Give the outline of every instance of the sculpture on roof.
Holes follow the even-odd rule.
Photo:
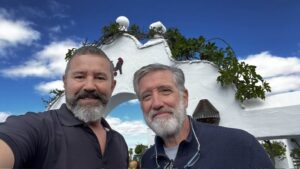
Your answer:
[[[114,75],[116,76],[117,75],[117,71],[119,71],[120,76],[122,73],[122,66],[124,62],[122,58],[120,57],[119,56],[118,61],[115,67],[114,68]]]

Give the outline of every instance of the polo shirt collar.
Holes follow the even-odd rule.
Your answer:
[[[110,126],[107,121],[103,118],[102,117],[101,122],[102,126],[107,129],[108,129],[108,131],[112,130]]]
[[[74,115],[67,107],[65,103],[63,104],[62,104],[57,114],[58,114],[58,117],[62,125],[71,127],[72,126],[84,125],[87,123],[85,123],[74,116]],[[107,122],[103,117],[101,120],[101,123],[103,126],[104,127],[110,130],[111,130],[111,128]]]

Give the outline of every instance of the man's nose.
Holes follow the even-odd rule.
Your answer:
[[[160,110],[163,106],[163,102],[161,97],[158,93],[154,92],[152,96],[152,109],[156,110]]]
[[[95,80],[91,78],[87,78],[85,83],[83,89],[88,92],[92,92],[96,90],[96,86],[94,81]]]

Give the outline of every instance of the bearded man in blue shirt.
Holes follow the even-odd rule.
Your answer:
[[[144,153],[141,160],[141,168],[146,169],[166,168],[171,169],[185,169],[189,168],[200,169],[273,169],[274,167],[270,159],[255,137],[244,131],[237,129],[228,128],[197,122],[187,115],[186,110],[188,103],[188,90],[184,87],[185,80],[184,75],[181,69],[160,64],[151,64],[141,68],[135,72],[133,81],[134,89],[139,100],[143,111],[144,118],[148,126],[156,133],[155,144]]]

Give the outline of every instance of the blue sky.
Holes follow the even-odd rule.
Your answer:
[[[42,111],[46,108],[40,98],[47,98],[49,90],[61,85],[61,78],[64,67],[63,58],[67,48],[76,47],[86,39],[93,41],[98,39],[101,34],[102,27],[114,22],[118,16],[125,16],[129,18],[131,24],[138,24],[145,32],[152,22],[161,21],[167,28],[176,27],[187,37],[197,37],[202,35],[207,39],[218,37],[227,41],[233,48],[239,59],[258,66],[258,70],[270,83],[274,93],[279,93],[300,90],[300,0],[247,0],[243,1],[225,0],[220,1],[212,0],[207,1],[195,0],[176,1],[166,0],[162,1],[154,0],[149,1],[133,0],[128,1],[98,0],[75,1],[65,0],[56,1],[52,0],[0,0],[0,79],[1,85],[0,94],[0,117],[9,114],[23,114],[28,111]],[[138,127],[143,127],[142,116],[136,102],[126,102],[115,109],[111,115],[115,118],[113,124],[119,125],[125,128],[129,126],[122,121],[130,121]]]

